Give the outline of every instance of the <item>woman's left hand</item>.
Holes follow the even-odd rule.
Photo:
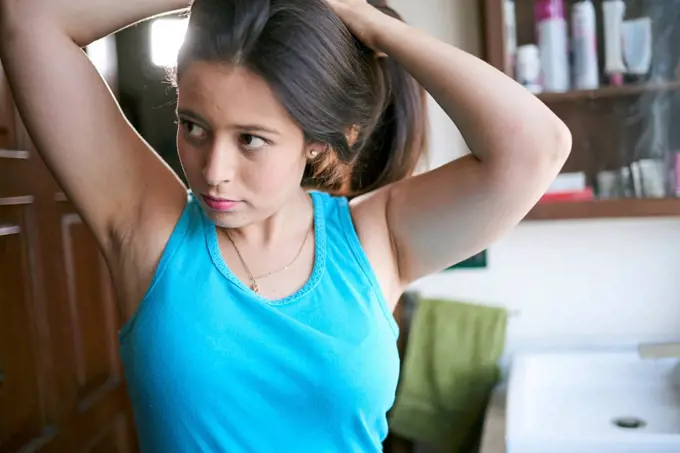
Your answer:
[[[363,44],[378,52],[381,50],[377,48],[376,35],[376,31],[380,25],[380,21],[390,17],[371,5],[365,0],[325,0],[356,38],[360,40]]]

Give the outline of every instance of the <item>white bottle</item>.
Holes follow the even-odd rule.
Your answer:
[[[583,0],[574,4],[572,8],[572,44],[574,72],[574,89],[597,89],[599,86],[599,74],[597,48],[596,25],[596,15],[595,8],[591,0]]]
[[[517,46],[516,18],[515,11],[515,4],[514,0],[504,0],[505,39],[506,47],[505,51],[506,55],[506,69],[513,78],[515,75],[515,70]]]
[[[623,74],[627,71],[623,60],[622,37],[622,24],[626,9],[626,4],[621,0],[605,0],[602,4],[604,28],[605,56],[605,72],[608,77],[611,84],[617,86],[623,84]]]
[[[565,11],[564,0],[535,0],[535,13],[538,41],[545,91],[558,92],[564,92],[570,89],[571,73],[569,67],[568,30],[565,18]]]
[[[517,81],[531,92],[537,94],[542,92],[541,73],[541,65],[539,51],[538,47],[534,44],[527,44],[517,47],[516,72]]]

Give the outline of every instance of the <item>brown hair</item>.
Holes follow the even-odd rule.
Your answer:
[[[326,144],[326,150],[307,165],[302,185],[342,195],[355,196],[405,178],[413,173],[425,151],[427,122],[425,93],[421,86],[392,58],[381,58],[353,37],[347,28],[322,0],[195,0],[192,5],[188,31],[178,59],[177,78],[189,62],[197,60],[223,62],[245,66],[268,82],[290,115],[302,129],[308,143]],[[371,2],[375,7],[400,20],[400,16],[383,2]],[[347,134],[355,136],[355,140],[348,140]]]

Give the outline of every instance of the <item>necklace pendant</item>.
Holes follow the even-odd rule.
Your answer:
[[[258,285],[257,284],[255,280],[252,280],[251,289],[254,293],[259,295],[260,294],[260,290]]]

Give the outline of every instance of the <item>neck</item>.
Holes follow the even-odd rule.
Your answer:
[[[272,244],[276,244],[292,235],[297,235],[302,230],[309,228],[313,213],[313,208],[310,196],[302,188],[291,199],[272,215],[261,221],[239,228],[230,229],[229,233],[233,238],[239,242],[244,242],[256,246],[268,247]]]

